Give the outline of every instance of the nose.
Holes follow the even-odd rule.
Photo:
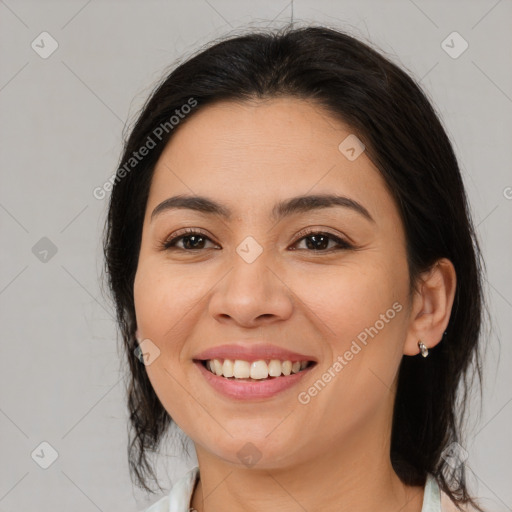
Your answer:
[[[273,268],[272,263],[264,252],[253,261],[249,262],[235,252],[230,262],[232,267],[214,289],[209,305],[209,313],[218,321],[224,323],[234,323],[240,326],[250,328],[285,320],[291,316],[293,309],[293,295],[279,271]]]

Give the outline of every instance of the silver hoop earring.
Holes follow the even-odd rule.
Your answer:
[[[429,352],[428,349],[424,343],[420,340],[419,339],[418,344],[419,348],[423,357],[427,357]]]

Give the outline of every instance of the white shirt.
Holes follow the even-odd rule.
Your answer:
[[[199,475],[199,468],[196,466],[188,472],[174,484],[168,495],[165,496],[148,508],[145,512],[188,512],[192,509],[191,504],[191,500],[194,488]],[[421,512],[449,512],[457,510],[447,495],[443,491],[442,493],[434,476],[428,473],[427,477]]]

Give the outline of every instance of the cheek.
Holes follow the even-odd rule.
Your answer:
[[[151,263],[149,258],[140,262],[134,282],[134,299],[137,323],[140,339],[150,339],[158,348],[159,353],[152,363],[145,367],[150,382],[161,403],[178,425],[186,424],[186,420],[194,409],[194,402],[183,390],[184,377],[180,359],[187,336],[194,328],[197,319],[194,315],[194,307],[201,307],[198,302],[205,292],[199,282],[195,284],[193,278],[156,262]]]
[[[380,265],[375,263],[369,265],[336,267],[329,272],[305,273],[295,283],[293,290],[305,305],[304,311],[322,334],[323,352],[326,356],[318,375],[319,379],[329,383],[324,388],[320,385],[304,390],[312,399],[318,411],[323,411],[334,430],[340,419],[329,413],[335,403],[338,410],[350,412],[350,416],[345,417],[345,428],[359,428],[383,403],[387,403],[402,355],[401,351],[406,315],[405,295],[407,282],[400,271],[387,265]]]
[[[407,277],[393,262],[374,262],[333,267],[331,272],[306,273],[295,282],[294,290],[307,307],[305,311],[323,335],[324,352],[327,356],[321,372],[336,373],[330,393],[324,395],[325,407],[329,406],[332,396],[344,397],[339,400],[353,410],[366,409],[383,399],[391,388],[402,357],[402,347],[405,334],[406,319]],[[367,403],[360,402],[361,395],[368,397]],[[348,389],[354,390],[352,394],[345,394]],[[367,414],[360,410],[362,416]],[[333,367],[337,360],[338,366]]]
[[[173,376],[178,377],[179,369],[178,361],[183,343],[181,340],[183,336],[183,332],[187,327],[183,320],[184,308],[180,306],[181,302],[174,297],[173,287],[170,287],[166,280],[152,273],[142,271],[138,275],[134,284],[134,298],[139,336],[154,355],[151,363],[145,366],[148,377],[155,392],[166,409],[174,404],[165,403],[169,396],[180,396]]]
[[[332,349],[343,350],[347,343],[378,322],[377,327],[382,327],[381,315],[385,315],[385,320],[392,318],[381,331],[390,331],[390,326],[400,323],[393,321],[401,316],[397,313],[398,305],[393,310],[393,304],[397,302],[405,309],[403,302],[406,283],[403,276],[392,267],[388,265],[373,262],[366,264],[348,264],[317,272],[313,271],[304,272],[294,278],[293,290],[301,301],[307,306],[304,311],[332,343]]]
[[[138,327],[142,337],[162,341],[171,339],[183,329],[182,325],[187,315],[197,306],[204,292],[204,286],[194,278],[165,265],[156,263],[152,265],[149,261],[141,264],[137,271],[134,284],[134,300]]]

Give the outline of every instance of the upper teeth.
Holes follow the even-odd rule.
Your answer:
[[[308,365],[308,361],[297,362],[274,360],[261,360],[250,362],[244,360],[214,359],[206,361],[206,365],[207,369],[219,376],[227,377],[261,379],[265,379],[269,377],[278,377],[282,374],[287,376],[293,373],[297,373],[302,370]]]

